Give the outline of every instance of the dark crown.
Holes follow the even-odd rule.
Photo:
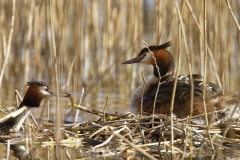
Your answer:
[[[145,53],[149,51],[150,48],[151,51],[156,50],[167,49],[168,47],[172,45],[172,41],[169,41],[161,45],[153,45],[146,47],[141,50],[139,55]]]
[[[47,83],[39,81],[33,80],[29,82],[27,82],[27,86],[32,86],[36,85],[41,86],[45,86],[49,87],[49,85]]]

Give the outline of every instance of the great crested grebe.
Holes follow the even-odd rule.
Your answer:
[[[30,81],[32,82],[27,82],[28,88],[22,102],[20,104],[17,110],[6,116],[2,118],[0,118],[0,134],[5,133],[9,133],[18,132],[22,124],[27,116],[33,108],[38,107],[39,107],[40,103],[43,99],[51,96],[55,94],[51,88],[45,83],[40,81]],[[60,96],[64,97],[68,97],[70,95],[67,93],[61,93]]]
[[[146,115],[147,114],[152,114],[153,110],[155,95],[157,91],[159,79],[161,77],[159,89],[157,96],[155,107],[155,113],[164,114],[170,115],[170,108],[175,77],[172,74],[175,68],[175,63],[173,57],[167,48],[172,45],[171,40],[161,45],[155,46],[151,46],[142,49],[136,58],[131,59],[124,62],[122,64],[142,63],[143,64],[152,65],[154,70],[153,75],[150,79],[145,82],[145,88],[143,96],[142,113]],[[187,74],[178,76],[175,96],[173,113],[178,117],[182,118],[190,115],[190,99],[191,97],[190,92],[191,86],[190,82],[190,78]],[[203,95],[203,85],[202,76],[197,74],[192,74],[194,88],[193,111],[192,115],[198,115],[204,113]],[[219,86],[215,84],[210,82],[206,82],[205,91],[206,91],[205,98],[207,112],[211,112],[215,110],[223,109],[223,105],[216,103],[218,97],[222,95],[221,90]],[[129,105],[130,111],[136,114],[141,114],[141,103],[143,84],[141,84],[134,92],[131,97]],[[152,58],[152,54],[153,54],[156,60],[156,63],[159,68],[160,76],[153,57]],[[149,53],[149,48],[150,50],[152,53]]]

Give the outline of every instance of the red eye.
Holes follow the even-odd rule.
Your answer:
[[[46,86],[44,87],[46,92],[47,91],[50,89]]]

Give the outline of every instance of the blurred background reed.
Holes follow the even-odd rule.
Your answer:
[[[106,97],[109,96],[106,110],[112,112],[117,111],[121,113],[128,111],[128,101],[132,93],[142,81],[141,70],[143,70],[146,78],[152,74],[152,66],[135,65],[120,65],[123,61],[135,57],[144,46],[143,41],[150,45],[159,44],[172,40],[173,45],[169,49],[176,61],[181,53],[181,62],[179,68],[179,74],[189,74],[186,52],[182,28],[185,32],[187,49],[190,54],[190,60],[193,73],[204,74],[204,38],[208,46],[206,66],[206,71],[207,80],[220,84],[226,93],[240,90],[239,78],[240,58],[239,54],[240,46],[240,31],[234,19],[240,24],[240,1],[229,1],[230,9],[225,0],[213,1],[202,1],[188,0],[184,1],[146,0],[64,0],[0,0],[0,6],[0,87],[0,103],[6,106],[16,106],[14,90],[18,90],[23,97],[26,87],[26,82],[35,79],[49,83],[54,88],[58,88],[72,94],[78,104],[83,86],[85,90],[82,105],[89,108],[102,110],[106,102]],[[65,105],[56,112],[62,116],[70,109]],[[93,119],[90,114],[81,112],[80,117],[89,120]],[[184,25],[180,26],[178,8]],[[203,29],[206,23],[206,30]]]

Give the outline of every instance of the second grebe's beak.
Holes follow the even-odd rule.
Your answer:
[[[127,64],[138,63],[144,58],[140,57],[136,57],[136,58],[131,59],[124,62],[121,64]]]
[[[69,93],[59,93],[59,97],[70,97],[72,95]],[[57,96],[56,92],[55,91],[51,91],[51,95],[53,96]]]

